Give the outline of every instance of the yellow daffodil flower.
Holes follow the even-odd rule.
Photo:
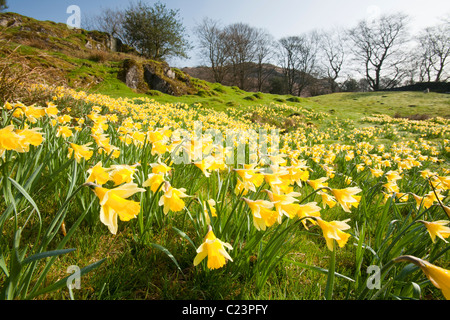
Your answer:
[[[300,201],[294,197],[299,197],[301,194],[297,192],[292,192],[285,194],[279,194],[268,190],[264,190],[268,195],[271,202],[274,203],[274,206],[279,215],[278,222],[281,223],[282,216],[286,216],[292,218],[297,215],[299,209],[299,205],[294,202]]]
[[[160,197],[159,204],[160,206],[164,206],[163,210],[166,215],[169,211],[176,212],[183,210],[185,204],[182,198],[189,197],[185,193],[186,189],[182,188],[178,189],[171,186],[169,182],[166,181],[163,187],[164,194]]]
[[[448,241],[444,239],[450,237],[450,228],[445,226],[450,223],[450,221],[445,220],[441,220],[432,222],[422,221],[424,220],[419,220],[417,221],[423,224],[424,224],[434,244],[436,242],[435,237],[436,239],[436,236],[443,240],[444,242],[448,243]]]
[[[161,173],[152,173],[148,175],[148,179],[147,180],[143,182],[143,186],[146,187],[150,187],[150,188],[152,192],[156,192],[160,185],[164,182],[165,182],[164,175]]]
[[[26,125],[24,129],[18,129],[14,132],[24,138],[19,141],[19,146],[15,150],[19,152],[28,152],[29,150],[29,145],[38,146],[44,141],[43,133],[39,132],[42,128],[35,128],[29,129],[27,125]]]
[[[198,253],[194,259],[194,266],[197,266],[204,258],[208,257],[207,263],[207,267],[212,270],[217,269],[222,267],[226,264],[226,260],[233,261],[229,254],[226,252],[225,247],[231,250],[233,249],[231,245],[227,243],[223,242],[216,237],[210,226],[209,230],[203,242],[196,251]]]
[[[211,212],[211,216],[213,217],[217,217],[216,209],[215,207],[216,203],[214,199],[209,199],[207,202],[209,206]],[[210,218],[206,202],[203,203],[205,219],[206,224],[210,225]]]
[[[278,219],[279,215],[277,211],[271,210],[274,206],[272,202],[265,200],[251,200],[246,198],[242,198],[247,204],[251,210],[253,217],[254,226],[259,230],[265,231],[267,226],[268,227],[272,226]]]
[[[394,262],[408,262],[412,263],[416,265],[420,268],[430,281],[435,287],[441,290],[446,300],[450,300],[450,270],[444,269],[428,262],[428,261],[413,256],[408,255],[404,256],[401,256],[394,259]]]
[[[18,134],[14,131],[14,125],[10,125],[6,127],[1,129],[0,130],[0,152],[3,154],[5,150],[13,150],[20,149],[22,141],[25,137]]]
[[[67,138],[72,136],[73,134],[72,130],[69,127],[65,126],[59,126],[57,130],[56,136],[58,137],[62,136],[63,138]]]
[[[331,252],[334,248],[334,242],[332,241],[336,240],[338,244],[341,248],[345,246],[350,236],[351,235],[342,231],[345,230],[350,229],[350,227],[347,223],[350,219],[342,221],[334,221],[328,222],[323,220],[319,217],[315,217],[316,221],[322,230],[324,236],[326,240],[327,246]]]
[[[356,187],[348,187],[350,188],[340,189],[331,189],[331,193],[333,194],[337,201],[346,212],[351,212],[350,207],[350,206],[357,207],[361,198],[361,196],[356,196],[354,195],[362,191],[360,188]]]
[[[113,189],[108,189],[96,186],[94,190],[100,201],[101,208],[100,213],[100,221],[107,226],[112,234],[116,234],[118,227],[118,216],[121,221],[128,221],[134,218],[139,214],[140,208],[140,203],[138,202],[126,199],[138,192],[145,192],[145,189],[139,188],[133,183],[125,184]]]
[[[137,171],[137,168],[138,164],[134,165],[113,165],[110,167],[110,171],[109,173],[110,177],[114,182],[116,186],[121,184],[124,183],[129,183],[133,181],[135,172]]]
[[[80,162],[83,157],[86,161],[88,160],[92,157],[93,153],[92,148],[88,147],[93,143],[91,142],[88,143],[83,145],[78,145],[74,143],[70,143],[69,152],[68,157],[71,158],[73,154],[75,158],[78,163]]]
[[[328,187],[328,183],[324,183],[329,179],[327,177],[323,177],[315,180],[307,180],[306,182],[315,190],[317,190],[321,188]]]
[[[102,167],[102,163],[100,160],[95,166],[88,170],[86,171],[90,174],[86,182],[91,182],[95,183],[99,185],[102,185],[106,183],[110,180],[110,176],[108,172],[109,169],[104,168]]]
[[[320,217],[320,213],[321,209],[317,204],[316,202],[313,202],[302,205],[298,205],[298,208],[297,215],[300,219],[305,218],[301,221],[305,228],[308,230],[307,221],[311,222],[312,224],[316,224],[315,219],[310,219],[306,218],[307,217]]]

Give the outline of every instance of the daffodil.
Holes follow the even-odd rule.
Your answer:
[[[69,122],[73,119],[72,118],[71,116],[66,114],[67,115],[65,115],[58,117],[58,121],[60,124],[64,124]]]
[[[430,208],[438,199],[433,191],[430,192],[422,197],[412,193],[412,195],[416,202],[416,208],[419,209],[421,205],[422,206],[426,209]],[[443,198],[443,196],[438,193],[437,193],[440,200],[444,199]]]
[[[245,195],[247,194],[249,190],[256,192],[256,188],[255,188],[254,184],[253,184],[249,182],[245,182],[241,181],[238,177],[234,191],[236,195],[243,194],[241,195]]]
[[[148,175],[148,179],[147,180],[143,182],[143,186],[146,187],[150,187],[150,188],[152,192],[156,192],[160,186],[161,184],[165,182],[164,174],[160,173],[152,173]]]
[[[27,125],[26,125],[24,129],[21,129],[15,130],[15,133],[23,137],[24,138],[20,140],[19,145],[15,150],[19,152],[28,152],[29,150],[29,145],[38,146],[44,141],[43,133],[39,132],[42,128],[35,128],[29,129]]]
[[[302,182],[306,182],[309,178],[309,171],[308,171],[306,166],[304,165],[296,165],[287,168],[291,182],[295,183],[299,186],[301,187],[302,186]]]
[[[69,127],[65,126],[59,126],[57,130],[56,136],[59,137],[67,138],[72,136],[73,134],[72,130]]]
[[[277,221],[279,216],[278,212],[271,209],[275,206],[272,202],[265,200],[251,200],[246,198],[242,198],[247,204],[251,210],[253,217],[254,226],[255,226],[257,230],[261,230],[265,231],[267,227],[271,226]]]
[[[207,201],[211,214],[212,217],[217,217],[216,209],[215,207],[216,203],[214,199],[210,199]],[[206,203],[206,202],[203,203],[205,219],[206,224],[210,225],[210,217]]]
[[[112,234],[116,234],[118,227],[118,216],[121,221],[128,221],[134,218],[139,214],[140,208],[140,203],[135,201],[126,199],[138,192],[144,192],[146,189],[139,188],[133,183],[125,184],[113,189],[108,189],[98,186],[94,187],[94,192],[99,198],[101,207],[100,214],[100,221],[107,226]]]
[[[332,195],[331,195],[326,192],[320,191],[317,193],[321,196],[323,208],[325,209],[326,207],[327,206],[331,208],[333,208],[336,204],[337,203],[336,198]]]
[[[347,223],[350,219],[342,221],[334,221],[328,222],[323,220],[319,217],[315,217],[316,221],[322,230],[324,236],[328,247],[330,251],[334,251],[334,241],[336,241],[341,248],[345,246],[350,236],[351,235],[342,231],[351,228]]]
[[[442,205],[443,208],[445,212],[449,218],[450,220],[450,207],[448,206]]]
[[[290,183],[289,174],[285,167],[274,166],[272,165],[270,166],[271,170],[271,173],[264,173],[264,178],[266,182],[270,185],[271,189],[278,193],[285,192],[289,186]]]
[[[328,180],[328,179],[327,177],[323,177],[315,180],[307,180],[306,182],[315,190],[317,190],[321,188],[327,187],[328,185],[328,183],[324,182]]]
[[[217,269],[222,267],[226,264],[226,260],[234,261],[232,259],[225,249],[225,247],[231,250],[233,249],[231,245],[227,243],[223,242],[217,238],[213,232],[211,227],[209,225],[209,230],[202,244],[196,250],[197,254],[194,260],[194,266],[197,266],[203,259],[208,258],[207,263],[207,267],[210,269]]]
[[[394,262],[409,262],[414,264],[420,268],[430,281],[435,287],[441,290],[446,300],[450,300],[450,270],[444,269],[440,267],[430,263],[428,261],[409,255],[404,255],[406,256],[401,256],[394,259]]]
[[[159,154],[157,155],[162,155],[166,153],[169,150],[167,145],[163,142],[159,141],[152,143],[152,147],[151,154],[154,155]]]
[[[95,166],[88,170],[89,176],[86,182],[93,182],[99,185],[102,185],[108,182],[110,178],[108,171],[108,169],[102,167],[102,163],[100,160]]]
[[[0,152],[3,156],[4,151],[7,150],[13,150],[20,149],[22,140],[26,138],[25,137],[18,134],[14,131],[14,125],[10,125],[6,127],[1,129],[0,130]]]
[[[294,202],[300,201],[294,197],[299,197],[301,194],[297,192],[290,192],[286,194],[282,193],[281,194],[273,192],[268,190],[264,190],[268,195],[271,202],[274,203],[275,208],[279,215],[278,222],[282,223],[281,222],[281,217],[286,216],[292,218],[297,215],[299,209],[299,205]]]
[[[56,117],[59,111],[56,105],[51,102],[47,103],[47,108],[44,109],[46,115],[53,118]]]
[[[450,176],[437,176],[437,179],[439,179],[441,183],[442,186],[441,189],[446,190],[450,189]]]
[[[362,191],[360,188],[356,187],[348,187],[350,188],[342,189],[331,189],[331,193],[333,194],[337,201],[346,212],[351,212],[350,208],[351,206],[356,207],[357,207],[360,201],[361,197],[361,196],[354,195]]]
[[[21,108],[24,110],[24,113],[27,118],[27,120],[33,123],[36,123],[38,119],[46,115],[44,108],[40,107],[36,107],[33,105],[30,106]]]
[[[166,215],[169,211],[176,212],[183,210],[185,204],[182,198],[189,197],[185,193],[187,189],[181,188],[177,189],[172,187],[169,182],[166,181],[163,186],[164,194],[161,196],[158,205],[163,206],[163,210]]]
[[[111,178],[116,186],[121,184],[124,183],[129,183],[133,181],[135,172],[137,171],[137,168],[138,164],[134,164],[136,165],[111,165],[109,174]]]
[[[395,181],[390,181],[384,184],[383,183],[383,187],[385,187],[389,193],[398,193],[400,191],[398,186]]]
[[[73,154],[75,158],[78,163],[80,162],[83,157],[86,161],[88,160],[92,157],[93,153],[92,148],[88,147],[93,143],[91,142],[88,143],[83,145],[78,145],[74,143],[70,143],[69,152],[68,157],[71,158]]]
[[[260,169],[256,168],[256,164],[245,164],[243,169],[233,169],[241,178],[244,183],[245,184],[249,185],[250,184],[254,185],[256,188],[260,186],[264,181],[264,175],[260,173]]]
[[[202,160],[194,162],[193,164],[202,171],[205,176],[206,177],[210,177],[211,173],[209,170],[212,163],[208,160],[210,159],[202,159]]]
[[[298,205],[297,215],[300,219],[304,219],[300,221],[308,231],[307,221],[311,222],[312,224],[316,224],[315,219],[310,219],[306,217],[320,217],[320,213],[321,209],[317,204],[316,202],[312,202],[302,205]]]
[[[422,220],[418,220],[418,222],[420,222],[425,225],[426,228],[434,244],[436,241],[436,236],[443,240],[444,242],[448,243],[448,241],[444,239],[450,237],[450,228],[445,226],[450,223],[450,221],[444,220],[442,220],[431,222],[426,221]]]
[[[379,177],[383,175],[384,173],[384,171],[380,169],[376,168],[369,168],[373,177]]]
[[[160,161],[156,162],[158,163],[151,163],[150,165],[152,169],[152,173],[157,174],[162,174],[164,175],[170,172],[172,168],[164,163]]]
[[[403,179],[402,178],[398,172],[396,171],[389,171],[385,173],[387,174],[385,175],[389,183],[390,182],[395,182],[397,180]]]

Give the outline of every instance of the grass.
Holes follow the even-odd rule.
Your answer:
[[[426,114],[431,117],[438,116],[450,118],[450,100],[447,94],[432,93],[426,94],[419,92],[374,92],[366,93],[339,93],[314,97],[307,99],[317,104],[314,108],[326,112],[333,110],[339,116],[343,118],[356,120],[364,116],[369,116],[373,114],[386,114],[393,117],[397,113],[403,116],[408,116],[418,114]]]

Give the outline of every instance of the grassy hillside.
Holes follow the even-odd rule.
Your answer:
[[[449,94],[413,92],[366,92],[362,93],[339,93],[309,98],[308,100],[317,104],[316,106],[319,110],[333,113],[342,117],[356,119],[360,117],[375,114],[386,114],[392,116],[396,115],[402,117],[417,115],[423,115],[423,118],[437,116],[450,118],[450,98]]]

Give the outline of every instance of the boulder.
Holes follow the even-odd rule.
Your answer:
[[[197,91],[191,82],[189,76],[176,69],[170,68],[168,64],[164,62],[160,62],[149,60],[140,63],[131,59],[129,59],[124,61],[119,77],[127,86],[141,93],[146,93],[150,90],[155,90],[167,94],[177,96],[188,94],[193,94]]]
[[[144,71],[141,65],[135,61],[131,59],[125,59],[122,64],[121,70],[118,75],[120,80],[124,82],[127,86],[134,90],[138,92],[148,92],[149,88],[143,77]]]

